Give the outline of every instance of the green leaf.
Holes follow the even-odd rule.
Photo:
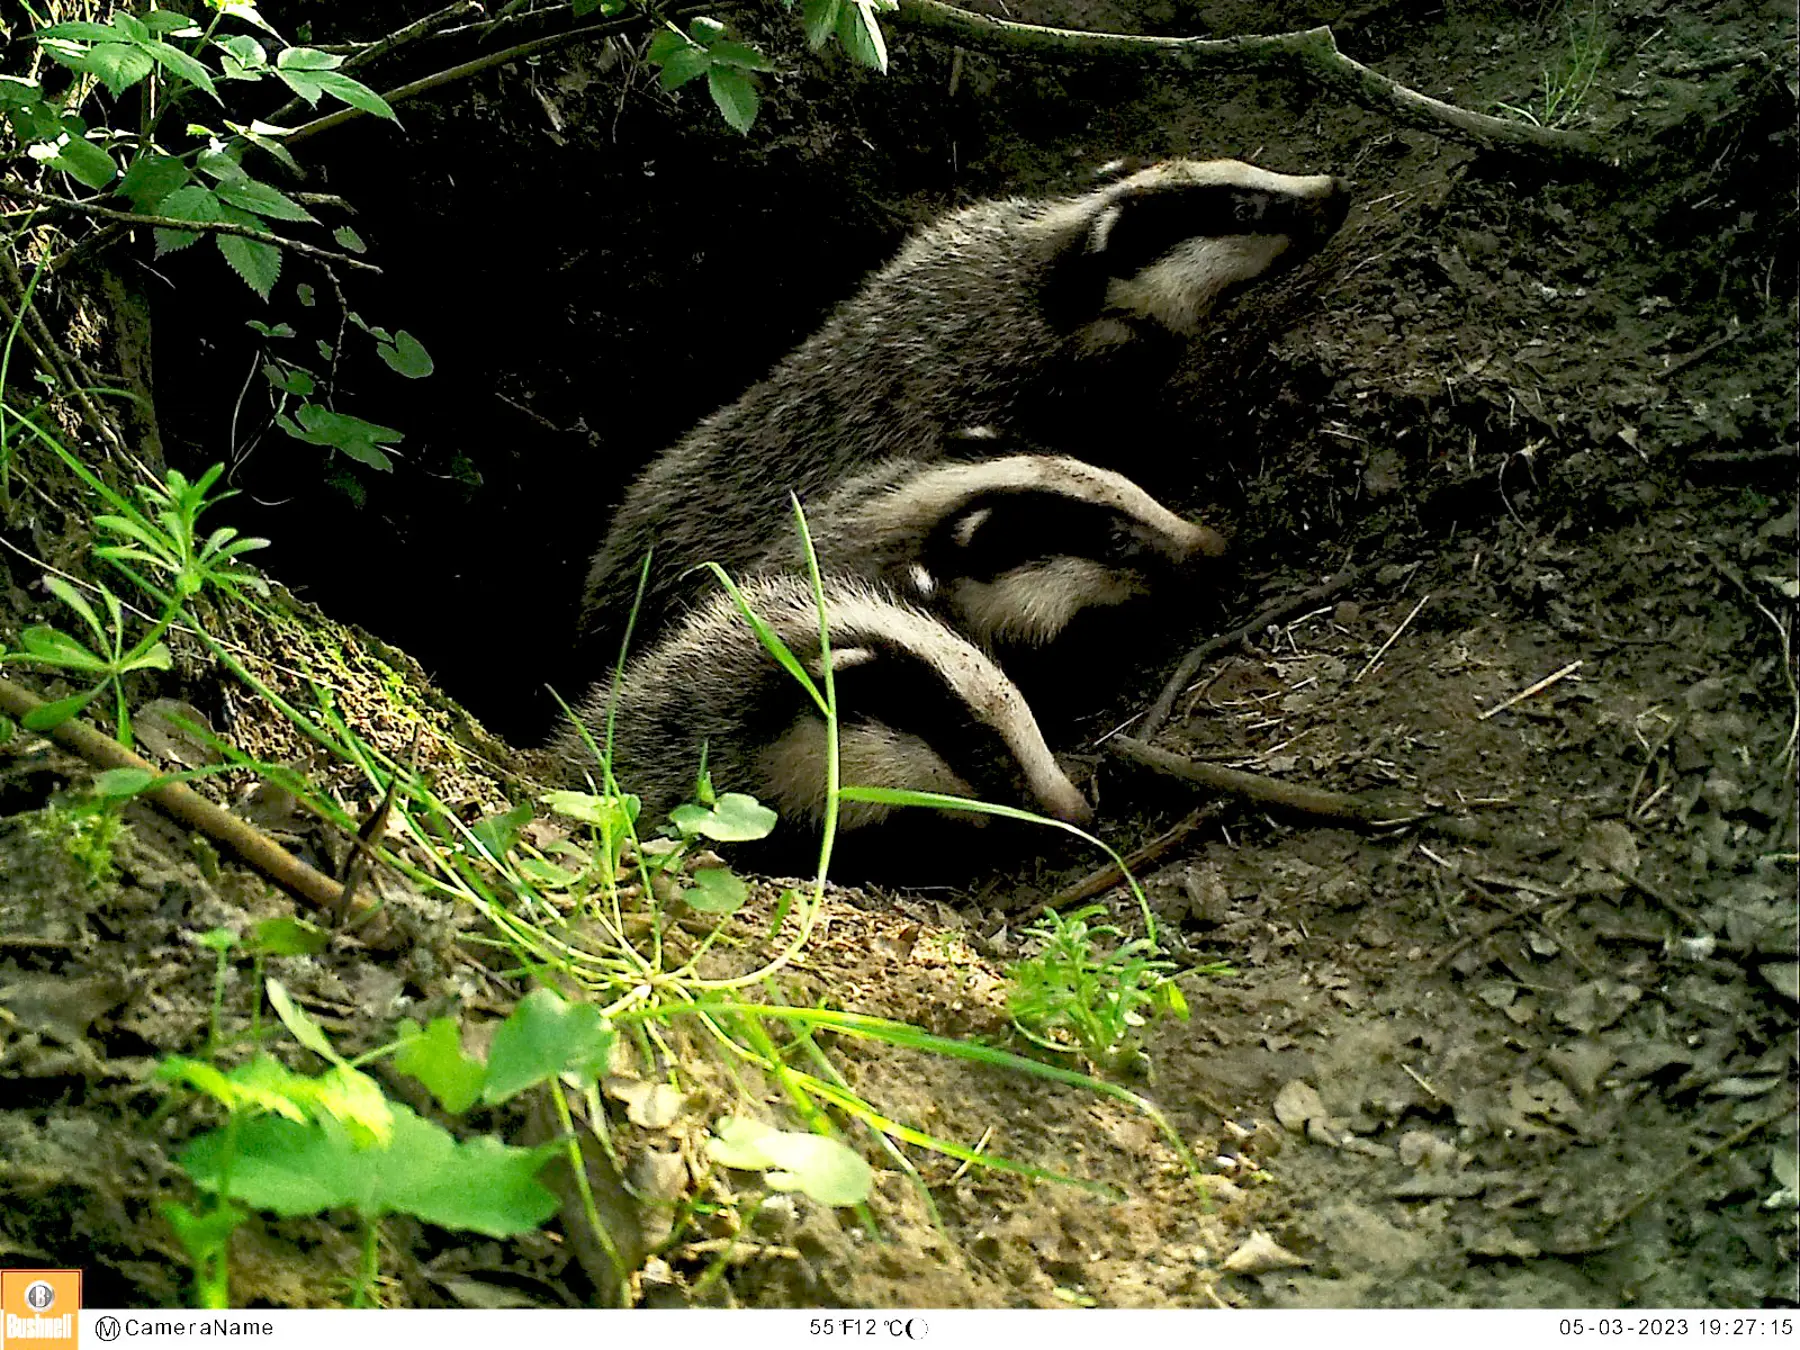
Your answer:
[[[723,1166],[741,1170],[768,1170],[767,1182],[779,1190],[799,1190],[817,1202],[829,1206],[849,1206],[866,1200],[872,1189],[873,1174],[867,1162],[840,1141],[809,1133],[778,1130],[746,1118],[726,1117],[715,1126],[715,1137],[708,1140],[708,1153]]]
[[[570,1003],[550,989],[537,989],[521,1001],[495,1033],[491,1043],[482,1100],[489,1105],[500,1103],[535,1085],[569,1072],[591,1080],[606,1073],[613,1035],[611,1027],[590,1004]]]
[[[209,72],[200,62],[181,49],[160,39],[143,42],[143,47],[165,70],[197,87],[216,100],[220,101]]]
[[[302,173],[298,162],[287,148],[276,136],[286,134],[287,129],[277,128],[259,121],[254,121],[247,125],[227,120],[225,124],[228,128],[251,144],[263,150],[298,176]]]
[[[757,115],[760,99],[751,78],[741,70],[728,66],[713,66],[707,70],[708,87],[714,102],[728,124],[742,134],[747,134]]]
[[[327,71],[335,69],[343,63],[342,56],[304,47],[295,46],[286,48],[278,55],[277,66],[284,71]]]
[[[136,768],[119,768],[105,771],[96,777],[92,790],[94,795],[104,800],[124,800],[138,795],[156,781],[156,775],[149,770]]]
[[[302,206],[273,187],[246,177],[238,181],[220,183],[214,191],[221,200],[267,218],[316,224],[316,218]]]
[[[222,183],[227,182],[248,181],[249,176],[236,156],[221,149],[208,148],[202,150],[196,157],[196,167],[203,173]]]
[[[135,659],[127,661],[120,667],[120,674],[143,669],[156,669],[166,671],[172,669],[172,656],[170,650],[165,643],[159,641]]]
[[[20,722],[28,730],[36,732],[48,731],[77,715],[98,695],[105,686],[101,685],[84,693],[41,705],[25,715]]]
[[[660,65],[676,52],[690,50],[692,45],[688,38],[679,32],[668,28],[662,28],[656,32],[646,50],[645,59],[650,64]]]
[[[706,73],[710,66],[710,57],[702,48],[686,46],[672,52],[660,65],[659,84],[665,91],[673,91]]]
[[[98,78],[116,99],[155,69],[155,59],[140,46],[130,43],[104,42],[87,49],[80,57],[64,62]]]
[[[42,97],[41,87],[36,80],[14,75],[0,75],[0,108],[13,109],[41,103]]]
[[[270,325],[256,319],[247,319],[244,323],[254,331],[266,338],[276,339],[291,338],[296,336],[296,330],[286,322]]]
[[[248,948],[253,954],[268,956],[316,956],[324,951],[329,941],[329,934],[316,925],[296,917],[280,917],[261,921],[255,925]]]
[[[504,859],[516,845],[520,831],[532,820],[534,814],[530,802],[519,804],[504,812],[489,815],[476,822],[471,828],[471,833],[494,859]]]
[[[303,398],[310,396],[316,389],[315,381],[308,371],[297,369],[285,371],[272,363],[265,363],[262,368],[268,382],[279,391]]]
[[[836,32],[840,7],[844,0],[803,0],[803,25],[809,45],[817,51]]]
[[[146,24],[128,12],[121,10],[114,13],[111,20],[113,27],[127,40],[137,43],[143,43],[151,38],[151,30]]]
[[[223,217],[223,206],[208,187],[193,183],[170,192],[161,202],[158,213],[166,217],[184,221],[215,222]],[[157,256],[187,248],[200,238],[200,233],[159,228],[155,231]]]
[[[158,37],[168,37],[172,35],[197,36],[203,31],[187,15],[171,10],[153,10],[141,16],[141,22],[148,32]]]
[[[140,155],[130,164],[115,190],[116,194],[127,198],[137,212],[149,214],[157,214],[164,199],[190,181],[191,173],[179,157],[153,152]]]
[[[843,0],[839,13],[837,29],[840,41],[858,63],[886,74],[888,69],[888,56],[884,37],[875,15],[875,7],[867,0]]]
[[[88,649],[76,639],[52,627],[41,625],[35,625],[24,630],[20,635],[20,644],[24,652],[38,662],[64,668],[101,672],[108,669],[109,663]]]
[[[753,71],[768,72],[774,69],[773,63],[763,54],[750,46],[730,40],[721,40],[711,45],[709,51],[713,64],[725,65]]]
[[[216,44],[222,51],[221,61],[223,77],[228,79],[251,80],[261,79],[268,67],[267,53],[261,43],[247,35],[240,34],[227,37]]]
[[[220,252],[227,262],[240,277],[262,300],[267,301],[280,275],[282,256],[277,246],[234,235],[220,234],[216,240]]]
[[[478,1100],[486,1074],[485,1064],[463,1052],[459,1027],[454,1019],[439,1017],[422,1030],[410,1018],[400,1024],[400,1046],[394,1057],[394,1068],[418,1079],[448,1113],[461,1115]]]
[[[44,579],[45,587],[76,612],[103,643],[106,638],[106,632],[97,615],[85,597],[71,583],[60,577],[48,574]]]
[[[48,161],[51,166],[68,173],[87,187],[97,189],[107,187],[117,176],[117,166],[105,150],[85,139],[73,137],[60,146],[57,154]]]
[[[405,439],[402,432],[307,402],[297,410],[298,425],[283,413],[276,421],[288,435],[308,443],[334,448],[357,460],[381,471],[392,471],[392,461],[380,447],[382,443],[393,444]]]
[[[264,982],[271,1006],[288,1030],[302,1045],[335,1064],[343,1064],[342,1058],[330,1044],[323,1031],[304,1010],[293,1003],[281,982],[271,977]]]
[[[212,1097],[231,1112],[270,1112],[299,1123],[308,1120],[314,1080],[289,1070],[265,1053],[261,1053],[224,1075],[211,1065],[177,1056],[164,1060],[158,1067],[157,1076],[162,1081],[183,1083]]]
[[[696,911],[713,914],[730,914],[741,908],[748,898],[748,890],[742,879],[727,867],[697,868],[691,876],[692,885],[681,892],[682,901]]]
[[[394,345],[378,345],[377,350],[382,359],[394,370],[403,376],[414,379],[426,377],[433,373],[434,362],[423,346],[408,331],[400,330],[394,336]]]
[[[696,43],[709,48],[719,41],[725,31],[725,26],[722,22],[707,16],[700,16],[693,19],[689,27],[689,35]]]
[[[609,833],[622,833],[626,827],[637,819],[642,802],[635,795],[603,796],[567,790],[556,790],[541,795],[539,801],[556,814],[597,826]]]
[[[301,1125],[267,1116],[241,1124],[236,1133],[235,1158],[225,1131],[216,1131],[194,1141],[180,1156],[181,1164],[200,1187],[218,1193],[229,1174],[229,1196],[286,1218],[347,1206],[370,1220],[395,1211],[443,1226],[501,1238],[534,1229],[555,1213],[559,1201],[535,1179],[554,1144],[537,1149],[511,1148],[485,1136],[459,1144],[443,1129],[395,1103],[393,1139],[384,1147],[358,1148],[345,1132],[331,1125]]]
[[[773,829],[777,821],[777,814],[747,794],[728,792],[721,795],[711,809],[688,804],[674,809],[668,818],[686,835],[698,834],[718,842],[745,842],[765,838]]]
[[[354,108],[382,119],[398,124],[398,118],[389,104],[376,92],[353,78],[334,71],[314,73],[312,80],[320,89]]]
[[[120,31],[112,27],[91,22],[73,21],[53,25],[36,31],[32,36],[40,42],[50,39],[69,39],[92,42],[116,40],[120,35]]]
[[[357,232],[349,226],[341,226],[333,231],[333,238],[341,247],[350,252],[360,254],[366,252],[366,245]]]

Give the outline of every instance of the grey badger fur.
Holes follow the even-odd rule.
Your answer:
[[[694,589],[683,573],[708,559],[740,572],[768,546],[772,531],[790,528],[789,494],[816,501],[846,477],[892,457],[930,461],[950,453],[950,432],[973,423],[1015,424],[1049,399],[1078,400],[1096,369],[1166,371],[1219,298],[1317,250],[1345,219],[1348,187],[1336,177],[1276,174],[1241,162],[1176,160],[1143,170],[1079,196],[1046,200],[1003,199],[977,203],[925,228],[762,382],[707,419],[653,463],[629,490],[587,576],[581,624],[587,650],[612,655],[621,639],[640,566],[652,544],[657,552],[639,616],[639,633],[659,631]]]
[[[1050,644],[1083,610],[1118,605],[1151,592],[1152,583],[1200,559],[1222,557],[1226,542],[1214,530],[1181,519],[1124,476],[1059,455],[1016,454],[975,462],[889,459],[852,476],[808,512],[809,528],[822,570],[879,578],[988,650]],[[805,564],[797,538],[772,547],[754,567],[757,572],[802,571]],[[991,429],[979,427],[963,434],[965,439],[990,441]]]
[[[824,591],[839,709],[841,782],[851,785],[900,787],[974,797],[996,793],[1072,824],[1092,820],[1090,805],[1054,760],[1023,697],[987,655],[922,611],[865,581],[827,577]],[[692,796],[703,744],[716,790],[749,792],[781,815],[819,824],[826,804],[825,721],[798,681],[767,652],[726,594],[700,605],[626,667],[618,690],[612,760],[614,779],[644,802],[640,820],[647,828]],[[778,634],[816,681],[822,673],[817,611],[809,580],[792,575],[752,579],[741,590],[753,610]],[[572,727],[553,746],[572,782],[599,773],[593,757]],[[603,747],[611,683],[600,682],[577,713]],[[879,804],[844,802],[838,823],[846,831],[881,821],[895,809]]]

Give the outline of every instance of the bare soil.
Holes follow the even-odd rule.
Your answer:
[[[357,410],[420,431],[415,470],[352,509],[317,491],[248,524],[279,539],[341,526],[369,542],[350,567],[290,558],[313,600],[420,656],[441,686],[522,742],[542,729],[533,636],[567,624],[582,559],[629,470],[760,373],[915,220],[989,192],[1063,190],[1115,155],[1230,154],[1352,178],[1359,200],[1341,239],[1290,294],[1245,304],[1197,347],[1163,408],[1117,410],[1121,432],[1168,438],[1154,491],[1232,531],[1241,569],[1207,613],[1215,632],[1353,562],[1354,587],[1206,664],[1157,741],[1167,749],[1334,789],[1396,788],[1483,824],[1479,843],[1417,829],[1358,833],[1231,802],[1143,882],[1183,960],[1229,959],[1234,975],[1184,984],[1193,1017],[1154,1025],[1144,1082],[1211,1174],[1198,1192],[1150,1121],[1117,1103],[986,1067],[836,1040],[844,1075],[890,1118],[1116,1189],[1122,1200],[915,1155],[937,1216],[899,1170],[881,1173],[874,1233],[805,1200],[770,1205],[722,1280],[695,1289],[714,1254],[676,1234],[641,1292],[646,1301],[843,1306],[1761,1306],[1796,1302],[1796,1200],[1776,1172],[1796,1152],[1795,433],[1794,17],[1788,8],[1723,0],[1618,0],[1597,10],[1608,54],[1571,123],[1600,137],[1618,162],[1576,175],[1407,129],[1285,81],[1153,79],[1002,63],[899,37],[887,82],[769,39],[784,68],[748,144],[719,129],[702,96],[671,100],[584,51],[453,88],[408,116],[422,149],[378,191],[381,152],[333,170],[378,240],[433,239],[388,295],[441,360],[431,403]],[[44,801],[86,771],[23,733],[0,748],[0,1259],[85,1266],[95,1304],[180,1303],[182,1257],[156,1206],[185,1193],[170,1153],[198,1119],[158,1114],[151,1064],[204,1041],[214,968],[192,936],[292,910],[294,902],[138,813],[110,881],[93,883],[40,828]],[[955,893],[838,892],[788,994],[1011,1045],[999,976],[1031,911],[1096,863],[1059,851]],[[1030,0],[1012,18],[1120,31],[1224,34],[1332,22],[1346,51],[1424,92],[1477,108],[1532,106],[1571,48],[1557,5],[1104,4]],[[345,934],[324,957],[270,966],[349,1048],[382,1044],[399,1016],[502,1014],[517,990],[471,957],[472,916],[395,888],[390,951]],[[559,1235],[498,1244],[393,1222],[382,1242],[383,1298],[413,1307],[581,1303],[594,1289]],[[1182,648],[1207,636],[1173,614],[1070,735],[1122,850],[1155,836],[1202,799],[1108,754],[1106,737],[1146,708]],[[496,746],[380,641],[328,629],[346,709],[374,720],[396,684],[435,730],[421,757],[481,811],[505,801]],[[348,1226],[252,1221],[233,1248],[235,1298],[278,1307],[337,1302],[358,1258]],[[202,323],[158,314],[158,382],[171,456],[208,444]],[[197,671],[176,690],[275,757],[283,726]],[[703,1076],[674,1127],[620,1130],[632,1156],[674,1150],[730,1098]],[[45,611],[12,558],[0,584],[4,637]],[[225,1006],[248,1009],[248,970],[231,972]],[[1277,1255],[1227,1264],[1260,1231]]]

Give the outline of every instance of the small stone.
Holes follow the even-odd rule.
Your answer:
[[[1311,1262],[1284,1249],[1262,1230],[1258,1230],[1222,1263],[1226,1270],[1238,1274],[1259,1274],[1274,1270],[1305,1267]]]
[[[1302,1080],[1291,1080],[1278,1093],[1272,1106],[1277,1120],[1283,1127],[1294,1133],[1303,1133],[1309,1121],[1325,1117],[1327,1113],[1324,1103],[1316,1090]]]

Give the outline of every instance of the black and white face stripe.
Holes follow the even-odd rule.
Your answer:
[[[1225,542],[1213,531],[1180,519],[1125,477],[1061,456],[1024,454],[968,463],[882,466],[849,484],[820,507],[812,518],[821,558],[829,567],[882,576],[908,599],[935,609],[979,643],[1048,643],[1084,608],[1116,605],[1147,591],[1154,579],[1198,559],[1223,555]]]
[[[1129,175],[1086,198],[1089,222],[1080,246],[1049,272],[1042,298],[1045,310],[1054,320],[1075,326],[1107,319],[1144,320],[1175,334],[1190,334],[1221,297],[1313,253],[1343,223],[1350,200],[1346,183],[1330,176],[1277,174],[1238,161],[1173,161]]]

